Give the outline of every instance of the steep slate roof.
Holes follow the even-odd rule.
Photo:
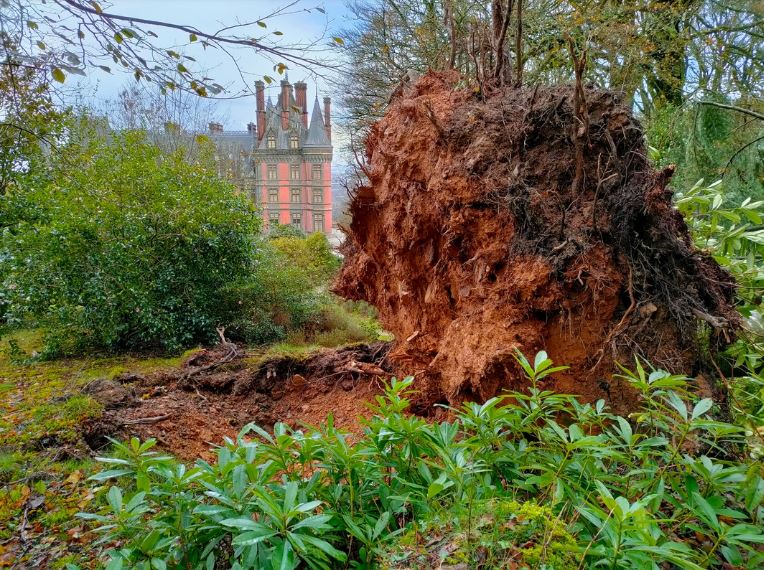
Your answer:
[[[216,132],[212,133],[203,133],[217,143],[221,143],[234,144],[251,148],[254,148],[254,134],[247,131],[226,131],[219,133]]]
[[[304,147],[331,147],[331,143],[327,134],[318,99],[316,97],[314,104],[309,128],[303,144]]]
[[[301,147],[320,148],[331,148],[331,142],[326,132],[318,99],[316,98],[309,128],[305,129],[301,121],[301,112],[297,109],[294,97],[290,94],[288,106],[289,120],[289,125],[287,129],[282,128],[281,119],[282,107],[281,96],[277,97],[277,102],[274,106],[269,96],[266,106],[266,113],[263,138],[256,145],[256,149],[267,149],[267,142],[269,134],[276,137],[276,150],[289,150],[289,140],[291,135],[296,134],[300,139]]]

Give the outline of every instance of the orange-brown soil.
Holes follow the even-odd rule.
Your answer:
[[[548,386],[592,399],[605,398],[617,409],[629,408],[630,398],[618,381],[611,378],[617,360],[628,364],[635,354],[675,372],[695,373],[704,350],[697,342],[699,327],[713,323],[712,342],[728,342],[738,322],[732,303],[735,283],[713,259],[695,249],[681,215],[673,208],[667,183],[673,170],[656,171],[649,165],[640,125],[612,93],[586,89],[589,128],[584,130],[573,110],[574,87],[506,89],[481,94],[457,88],[457,73],[428,73],[391,102],[386,115],[372,127],[366,142],[366,182],[353,191],[349,208],[352,220],[344,246],[345,262],[333,290],[346,298],[366,300],[378,308],[383,325],[396,336],[390,358],[398,372],[415,374],[424,393],[419,412],[438,401],[485,400],[504,388],[522,388],[523,380],[512,354],[517,348],[530,356],[544,348],[556,362],[572,366]]]
[[[112,381],[98,381],[85,389],[91,396],[105,404],[106,410],[101,418],[83,427],[85,439],[92,448],[99,448],[107,443],[106,436],[122,437],[156,438],[161,446],[183,459],[212,458],[211,446],[222,445],[225,436],[234,439],[242,427],[251,421],[269,429],[275,422],[283,422],[295,427],[306,425],[318,426],[332,414],[336,426],[360,433],[359,418],[368,414],[366,404],[382,391],[382,382],[391,376],[386,357],[390,344],[380,342],[337,349],[322,349],[301,359],[282,357],[253,362],[251,356],[243,353],[226,362],[226,347],[218,347],[195,354],[178,369],[144,376],[125,374]]]

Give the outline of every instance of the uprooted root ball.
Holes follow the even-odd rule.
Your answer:
[[[672,171],[657,172],[647,160],[641,126],[611,92],[587,90],[588,131],[573,112],[573,86],[508,89],[481,96],[454,87],[459,78],[455,73],[429,73],[392,102],[384,118],[374,125],[366,142],[368,184],[355,189],[350,205],[352,220],[344,247],[345,263],[334,289],[346,298],[367,300],[378,308],[383,323],[398,339],[390,356],[400,369],[418,375],[430,401],[489,398],[502,388],[520,388],[521,376],[512,354],[516,348],[530,355],[544,348],[555,361],[570,364],[572,368],[554,381],[554,387],[592,399],[604,397],[617,405],[629,398],[611,377],[616,359],[628,364],[635,353],[673,371],[693,372],[706,348],[697,343],[699,327],[713,327],[712,341],[725,343],[739,323],[733,307],[734,281],[711,257],[696,250],[666,186]]]

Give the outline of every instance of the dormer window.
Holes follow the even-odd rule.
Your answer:
[[[298,149],[299,147],[299,139],[297,135],[294,134],[290,136],[289,147],[291,149]]]
[[[266,142],[266,148],[269,149],[275,149],[276,147],[276,140],[275,135],[271,134],[270,133],[267,137]]]

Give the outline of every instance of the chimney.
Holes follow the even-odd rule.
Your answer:
[[[295,84],[296,100],[296,105],[300,108],[302,125],[307,129],[308,127],[307,98],[307,84],[303,82],[298,82]]]
[[[220,123],[216,122],[212,122],[210,123],[209,124],[209,132],[212,134],[218,134],[223,132],[223,125]]]
[[[281,80],[281,105],[282,113],[281,117],[282,121],[282,128],[286,130],[289,125],[289,120],[291,92],[291,86],[288,80]]]
[[[249,134],[253,136],[257,134],[257,127],[255,123],[251,122],[250,121],[247,125],[247,130]]]
[[[256,89],[256,110],[257,132],[258,140],[262,139],[264,134],[265,118],[265,109],[264,86],[263,81],[258,81],[255,83]]]
[[[327,135],[331,142],[331,117],[330,113],[331,109],[331,101],[330,97],[324,97],[323,101],[324,103],[324,115],[325,127]]]

